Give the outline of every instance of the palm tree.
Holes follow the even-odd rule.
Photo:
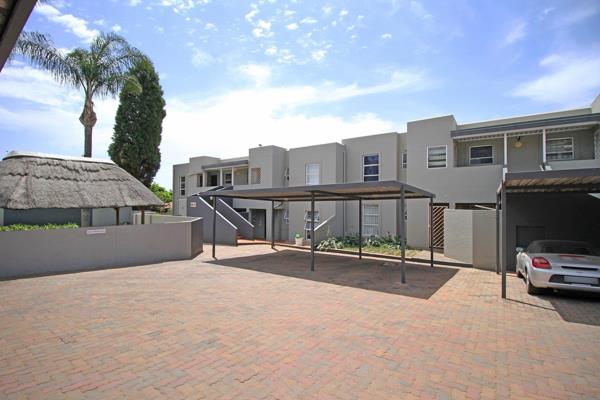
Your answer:
[[[84,106],[79,120],[84,127],[85,140],[84,149],[84,157],[92,157],[92,130],[97,121],[93,99],[97,97],[115,97],[128,81],[127,90],[141,91],[141,87],[134,76],[130,75],[129,71],[132,66],[144,58],[143,54],[134,47],[130,46],[124,38],[114,33],[101,34],[91,41],[89,49],[77,48],[68,52],[57,49],[49,38],[42,34],[35,32],[23,32],[16,45],[15,52],[30,59],[33,65],[49,71],[59,83],[83,90],[84,96]]]

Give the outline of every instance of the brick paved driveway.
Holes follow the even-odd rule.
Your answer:
[[[550,296],[535,298],[525,294],[523,283],[509,276],[509,301],[499,300],[499,279],[494,273],[468,269],[439,268],[411,265],[408,270],[409,285],[400,285],[397,265],[380,261],[361,261],[343,256],[318,256],[316,275],[306,274],[307,253],[285,250],[274,253],[264,245],[217,249],[221,259],[212,264],[208,252],[191,261],[0,282],[0,398],[190,398],[307,399],[520,398],[600,398],[600,303],[597,299]]]

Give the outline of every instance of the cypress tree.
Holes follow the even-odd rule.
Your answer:
[[[162,88],[159,82],[159,78],[150,60],[144,59],[133,66],[130,72],[136,78],[143,91],[136,93],[129,90],[122,90],[120,94],[120,103],[117,111],[112,141],[108,150],[109,155],[114,162],[139,180],[149,188],[160,166],[161,156],[159,147],[161,142],[162,122],[166,114]]]

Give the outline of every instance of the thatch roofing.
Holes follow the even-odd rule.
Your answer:
[[[0,162],[0,208],[15,209],[74,208],[108,208],[134,206],[162,206],[162,201],[140,182],[128,173],[110,161],[87,158],[74,158],[45,154],[12,152]]]

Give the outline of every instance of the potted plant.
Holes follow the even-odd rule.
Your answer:
[[[295,236],[295,245],[298,246],[303,246],[303,238],[301,234],[300,233],[296,233]]]

